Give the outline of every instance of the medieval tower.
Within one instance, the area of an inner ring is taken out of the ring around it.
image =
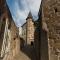
[[[27,31],[26,29],[27,33],[26,31],[27,37],[27,44],[33,44],[34,40],[34,25],[32,15],[30,11],[26,20],[26,24],[27,28],[26,27]]]

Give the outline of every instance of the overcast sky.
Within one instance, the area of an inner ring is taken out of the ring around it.
[[[41,1],[42,0],[7,0],[8,5],[9,7],[14,20],[17,26],[21,26],[26,20],[25,20],[28,15],[29,11],[31,11],[34,18],[35,20],[39,17],[37,16],[38,14],[39,9]]]

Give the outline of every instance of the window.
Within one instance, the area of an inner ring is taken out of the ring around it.
[[[57,8],[54,8],[56,14],[58,12]]]
[[[7,19],[4,17],[3,20],[4,21]]]
[[[16,39],[15,37],[14,40]]]
[[[8,29],[10,29],[10,25],[9,24]]]
[[[5,26],[5,17],[3,17],[2,23],[3,21],[2,26]]]
[[[35,45],[34,44],[32,40],[31,42],[31,46]]]

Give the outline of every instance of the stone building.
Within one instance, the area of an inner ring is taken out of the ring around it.
[[[47,36],[47,39],[46,40],[44,40],[46,42],[45,48],[46,47],[45,49],[47,48],[47,50],[43,50],[46,51],[46,54],[45,55],[43,55],[43,53],[45,53],[45,52],[42,53],[42,57],[43,57],[43,59],[40,60],[60,60],[60,1],[59,0],[46,0],[46,1],[45,0],[42,0],[42,17],[41,18],[42,18],[41,23],[42,23],[42,29],[46,31],[47,34],[46,36]],[[45,28],[44,28],[44,22],[47,27],[48,31],[45,30]],[[43,45],[41,45],[43,47]],[[44,44],[45,44],[45,43]],[[47,46],[48,46],[48,47]],[[42,48],[43,49],[43,48]],[[44,56],[44,57],[43,56]],[[45,57],[45,58],[44,58]]]
[[[0,0],[0,58],[2,58],[4,60],[13,60],[13,57],[17,54],[19,53],[20,49],[20,43],[18,34],[18,30],[13,20],[10,12],[8,6],[6,2],[6,0]],[[18,48],[18,52],[17,50]]]
[[[35,28],[33,18],[31,12],[29,12],[28,17],[26,19],[26,24],[25,22],[22,26],[22,34],[23,38],[27,44],[33,44],[34,40],[34,32]]]
[[[22,37],[24,41],[24,47],[27,47],[27,50],[28,52],[31,57],[31,59],[36,60],[40,60],[40,58],[39,51],[40,53],[39,46],[39,25],[38,27],[39,23],[38,22],[40,21],[36,20],[37,21],[33,20],[33,18],[31,12],[29,12],[27,19],[26,17],[26,21],[22,26]],[[37,54],[35,56],[33,54]],[[30,54],[31,53],[32,51],[32,54]],[[31,52],[29,52],[29,51],[30,51]],[[34,51],[35,52],[33,52],[33,51]],[[33,57],[33,58],[32,59],[32,57]]]

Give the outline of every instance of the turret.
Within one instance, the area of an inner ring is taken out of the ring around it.
[[[32,11],[30,11],[26,19],[26,20],[31,19],[33,18],[31,12]]]
[[[27,44],[33,44],[34,40],[34,25],[33,18],[31,13],[30,11],[26,20],[27,28],[26,27],[27,31]]]

